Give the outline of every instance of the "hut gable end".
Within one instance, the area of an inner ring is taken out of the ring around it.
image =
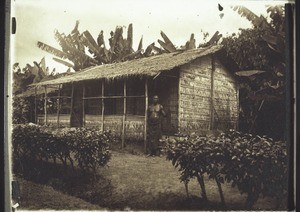
[[[188,133],[195,132],[202,134],[204,134],[209,130],[225,130],[229,128],[234,128],[237,121],[238,108],[238,101],[237,90],[235,80],[229,70],[223,66],[219,59],[213,55],[208,55],[197,59],[188,64],[181,66],[179,84],[178,119],[178,127],[179,131]]]

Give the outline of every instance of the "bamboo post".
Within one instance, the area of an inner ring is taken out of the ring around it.
[[[37,88],[35,85],[35,101],[34,99],[35,103],[34,113],[35,115],[34,114],[35,123],[38,124],[37,121],[38,121],[37,114]]]
[[[44,90],[45,88],[45,92],[44,105],[44,125],[47,125],[47,85],[45,85]]]
[[[146,154],[147,151],[147,120],[148,116],[147,118],[148,114],[148,79],[146,79],[145,82],[145,110],[144,125],[144,148]]]
[[[71,99],[70,112],[70,128],[72,125],[72,120],[73,108],[74,94],[74,85],[72,81],[71,95]]]
[[[126,112],[126,91],[127,87],[126,89],[127,84],[126,83],[126,79],[124,79],[124,92],[123,105],[124,103],[123,108],[123,114],[122,129],[122,148],[124,148],[125,142],[125,128]]]
[[[83,127],[85,127],[85,98],[84,100],[85,96],[85,84],[83,84],[83,91],[82,106],[82,112],[83,118],[82,116],[83,120],[82,118],[83,122]]]
[[[105,110],[104,105],[104,98],[102,98],[101,101],[102,106],[101,110],[102,108],[101,113],[102,124],[101,129],[103,133],[104,130],[104,108]],[[103,79],[101,85],[102,86],[101,93],[101,97],[104,97],[104,87],[105,89],[104,85],[105,81]]]
[[[60,122],[60,103],[61,89],[61,84],[59,84],[58,89],[58,97],[57,101],[58,99],[57,106],[57,125],[59,128]]]
[[[215,60],[213,55],[212,54],[212,59],[211,63],[212,67],[211,76],[211,90],[210,101],[211,99],[210,104],[210,116],[211,114],[210,121],[210,130],[213,130],[214,128],[214,80],[215,64]]]
[[[235,130],[239,130],[239,115],[240,111],[239,98],[239,89],[237,83],[236,85],[236,92],[237,100],[236,98],[237,104],[237,117],[236,121]]]

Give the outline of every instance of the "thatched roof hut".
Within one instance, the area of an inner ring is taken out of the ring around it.
[[[36,87],[59,86],[64,85],[65,89],[69,86],[68,95],[59,95],[52,98],[58,99],[58,113],[50,115],[46,110],[36,121],[41,124],[54,124],[61,125],[59,101],[67,97],[70,101],[70,114],[64,114],[64,124],[72,126],[97,126],[104,130],[111,130],[122,137],[123,142],[128,138],[140,138],[146,141],[148,97],[152,97],[155,94],[159,95],[161,103],[167,111],[167,118],[162,120],[163,130],[167,135],[178,132],[196,132],[204,135],[208,130],[218,129],[223,130],[237,127],[238,115],[238,88],[233,73],[236,69],[232,62],[224,53],[221,46],[216,45],[208,47],[163,54],[124,62],[97,66],[64,77],[35,84]],[[44,100],[48,98],[46,92]]]

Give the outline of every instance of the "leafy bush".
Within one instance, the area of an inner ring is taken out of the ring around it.
[[[59,159],[63,165],[67,166],[69,162],[74,170],[74,162],[78,164],[79,168],[85,171],[89,171],[90,170],[95,171],[96,167],[103,166],[107,164],[111,156],[109,145],[109,143],[114,141],[114,139],[109,132],[103,132],[103,133],[96,129],[76,128],[66,128],[59,131],[50,131],[49,129],[33,124],[27,124],[23,125],[15,125],[13,129],[12,139],[13,143],[13,151],[14,163],[19,170],[19,171],[24,172],[23,165],[30,161],[41,160],[47,160],[52,159],[56,164],[56,159]],[[32,170],[35,167],[31,167]]]
[[[240,192],[248,195],[246,204],[247,208],[251,208],[260,195],[274,197],[281,199],[286,194],[287,184],[287,152],[285,143],[281,141],[275,141],[265,136],[261,137],[256,135],[248,134],[243,134],[233,130],[228,131],[215,138],[201,137],[195,135],[171,138],[166,138],[166,147],[167,159],[171,161],[175,167],[178,167],[181,174],[181,181],[187,182],[192,178],[197,178],[202,190],[202,195],[206,200],[206,193],[203,179],[203,175],[206,174],[211,178],[215,179],[218,186],[222,202],[225,204],[225,202],[221,186],[225,181],[235,187],[236,185]]]
[[[107,164],[111,156],[109,143],[114,142],[114,137],[108,132],[102,132],[98,129],[90,128],[66,128],[59,134],[59,138],[65,140],[71,147],[72,151],[77,162],[80,168],[84,170],[93,170],[94,172],[97,166],[103,166]]]

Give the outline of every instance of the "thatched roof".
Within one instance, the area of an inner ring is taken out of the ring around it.
[[[45,93],[45,90],[42,88],[40,88],[35,91],[35,87],[31,86],[27,87],[26,91],[22,92],[23,93],[16,94],[16,97],[25,97],[34,96],[35,94],[40,95]],[[55,80],[59,78],[67,76],[70,76],[75,73],[67,72],[66,73],[62,73],[55,75],[50,75],[43,78],[39,83],[49,81]],[[53,84],[53,86],[47,86],[47,93],[50,93],[55,92],[59,90],[58,84]]]
[[[161,72],[170,70],[174,68],[188,63],[196,59],[216,52],[221,50],[222,46],[218,45],[208,47],[204,48],[200,48],[179,52],[167,53],[139,59],[118,63],[111,64],[107,64],[93,67],[77,72],[72,75],[63,77],[56,79],[42,82],[35,84],[36,86],[62,84],[82,81],[96,79],[113,79],[124,78],[134,76],[155,76]]]
[[[33,87],[29,87],[27,90],[21,93],[16,95],[16,97],[25,97],[34,96],[36,93],[36,95],[40,95],[45,94],[45,90],[42,88],[37,89],[35,93],[35,88]],[[47,86],[47,92],[48,94],[56,91],[59,90],[58,85],[56,86]]]

